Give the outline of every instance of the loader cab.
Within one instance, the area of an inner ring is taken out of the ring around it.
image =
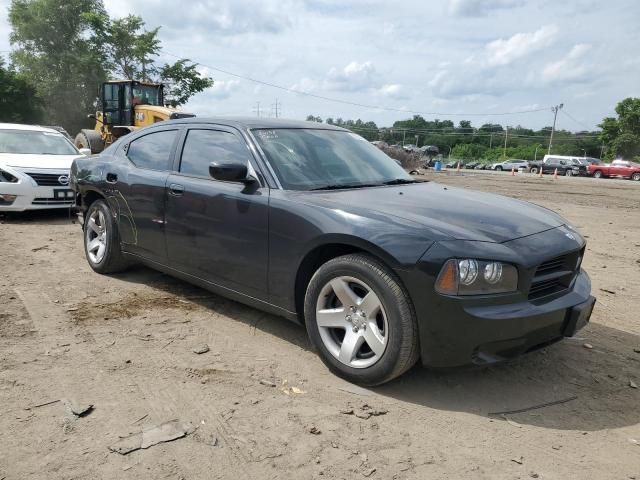
[[[104,125],[112,125],[133,126],[136,124],[135,111],[135,105],[164,106],[163,88],[162,84],[157,84],[133,81],[115,81],[103,83],[101,87],[100,96],[102,106]]]

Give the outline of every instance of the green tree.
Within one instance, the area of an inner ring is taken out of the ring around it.
[[[212,86],[214,82],[211,78],[201,75],[197,70],[197,64],[191,63],[189,59],[181,59],[172,64],[165,64],[159,71],[159,80],[166,85],[165,94],[165,99],[167,103],[174,107],[185,104],[194,94],[201,92]]]
[[[18,71],[34,86],[44,105],[42,121],[47,124],[63,126],[73,133],[89,125],[86,115],[95,109],[95,99],[98,85],[107,78],[103,49],[93,41],[91,18],[96,13],[106,15],[102,0],[12,0],[9,10],[9,21],[12,27],[10,41],[14,48],[11,58]]]
[[[600,137],[601,141],[607,148],[606,158],[610,159],[618,157],[629,158],[634,158],[640,156],[640,98],[629,97],[618,103],[616,107],[617,118],[609,117],[604,118],[601,124],[599,125],[602,130]]]
[[[174,107],[185,104],[192,96],[203,91],[213,85],[213,80],[200,74],[197,69],[197,64],[192,62],[188,59],[180,59],[172,64],[156,65],[156,59],[161,51],[161,42],[158,36],[160,27],[147,31],[145,21],[139,16],[131,15],[118,19],[111,19],[107,16],[97,14],[93,16],[92,21],[96,37],[105,46],[111,73],[129,79],[160,82],[166,84],[165,97],[167,103]]]
[[[94,29],[97,39],[105,46],[105,50],[108,56],[112,73],[124,78],[147,81],[157,72],[152,60],[160,53],[161,43],[158,37],[159,27],[149,31],[145,29],[145,23],[141,16],[131,15],[113,20],[104,15],[94,15]]]
[[[5,68],[4,59],[0,56],[0,122],[32,123],[36,123],[41,120],[42,110],[42,101],[38,96],[35,88],[30,84],[24,76],[16,72],[11,66]]]

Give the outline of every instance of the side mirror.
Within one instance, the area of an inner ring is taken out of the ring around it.
[[[217,180],[223,181],[238,182],[248,184],[253,183],[256,179],[248,175],[248,169],[246,164],[238,162],[232,163],[223,163],[213,162],[209,164],[209,173],[211,177]]]
[[[87,156],[93,155],[92,154],[92,152],[90,148],[79,148],[79,152],[84,155]]]

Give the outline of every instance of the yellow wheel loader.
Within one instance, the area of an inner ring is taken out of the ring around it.
[[[94,129],[83,129],[77,135],[74,142],[77,147],[90,149],[92,154],[98,153],[119,138],[139,128],[165,120],[192,117],[196,115],[177,111],[177,110],[164,106],[164,92],[162,84],[127,80],[111,81],[102,84],[99,94],[99,103],[103,109],[89,116],[97,121]]]

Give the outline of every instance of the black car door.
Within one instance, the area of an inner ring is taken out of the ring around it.
[[[175,172],[170,175],[167,181],[166,240],[169,266],[221,286],[261,299],[267,299],[269,189],[258,182],[248,185],[238,182],[217,181],[209,175],[209,163],[214,162],[221,164],[235,162],[247,163],[251,173],[256,167],[245,139],[234,129],[223,127],[201,126],[191,126],[185,133],[175,164]]]
[[[124,249],[130,252],[161,263],[166,263],[166,248],[164,234],[164,216],[166,196],[165,188],[179,136],[180,128],[154,128],[151,132],[135,137],[122,147],[128,161],[123,162],[125,167],[117,169],[107,167],[106,181],[112,184],[113,200],[117,205],[118,224]]]

